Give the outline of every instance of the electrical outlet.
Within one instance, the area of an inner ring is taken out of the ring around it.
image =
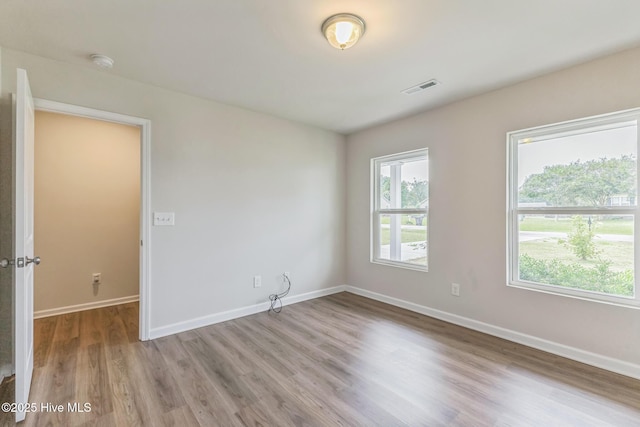
[[[101,284],[101,273],[95,273],[93,274],[92,275],[92,280],[93,278],[92,284],[97,285],[97,284]]]
[[[261,286],[261,276],[257,275],[258,276],[254,276],[253,281],[254,288],[262,287]]]
[[[460,284],[454,283],[452,283],[451,288],[451,294],[455,296],[460,296]]]

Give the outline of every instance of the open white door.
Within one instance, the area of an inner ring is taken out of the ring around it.
[[[15,310],[15,400],[21,410],[28,401],[33,369],[33,296],[34,266],[39,263],[39,258],[34,256],[33,204],[34,178],[34,106],[26,71],[22,69],[17,69],[17,79],[15,139],[15,247]],[[18,411],[16,415],[16,421],[23,421],[26,413]]]

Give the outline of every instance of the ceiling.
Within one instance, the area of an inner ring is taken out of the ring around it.
[[[93,67],[88,58],[91,53],[103,53],[115,59],[115,66],[110,73],[157,86],[266,113],[346,134],[380,123],[428,109],[604,55],[640,45],[640,0],[217,0],[30,0],[1,0],[0,5],[0,46],[70,63]],[[332,48],[321,35],[320,26],[325,18],[339,12],[355,13],[366,20],[367,32],[357,45],[343,52]],[[413,95],[401,94],[402,90],[435,77],[443,84]]]

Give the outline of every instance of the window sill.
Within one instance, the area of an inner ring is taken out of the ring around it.
[[[566,297],[586,301],[611,305],[633,309],[640,309],[640,301],[631,297],[628,298],[611,296],[594,292],[582,291],[551,285],[545,285],[526,282],[512,281],[506,285],[509,287],[548,294],[562,297]]]
[[[393,261],[382,259],[371,259],[370,262],[374,264],[382,265],[410,270],[418,271],[423,272],[428,272],[428,267],[426,266],[423,267],[418,265],[402,262]]]

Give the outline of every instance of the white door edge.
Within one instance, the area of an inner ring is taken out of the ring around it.
[[[34,153],[34,103],[31,93],[27,72],[19,67],[16,71],[17,76],[15,102],[15,123],[13,127],[15,140],[14,201],[14,252],[15,260],[13,300],[14,307],[14,331],[15,397],[16,408],[15,417],[17,422],[24,420],[26,415],[25,404],[29,403],[29,396],[33,370],[33,282],[35,263],[26,262],[30,258],[35,259],[34,248],[33,209]]]

